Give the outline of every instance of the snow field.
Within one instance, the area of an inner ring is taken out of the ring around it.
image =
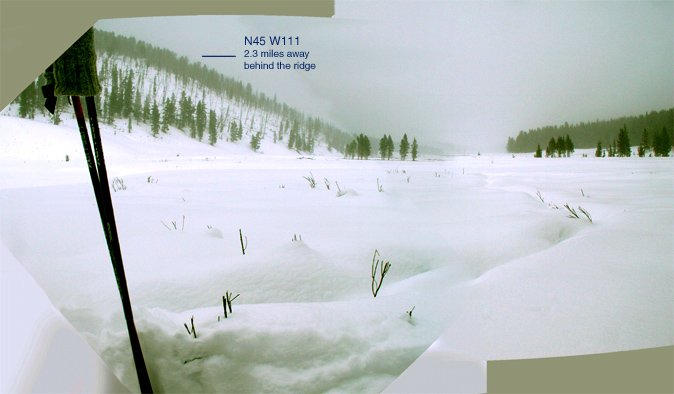
[[[219,143],[214,148],[188,139],[174,130],[157,142],[139,131],[129,134],[103,127],[110,180],[119,176],[127,188],[112,194],[128,280],[141,340],[155,390],[171,392],[380,392],[439,336],[444,350],[464,360],[557,356],[671,345],[674,330],[671,241],[674,233],[673,174],[671,159],[538,159],[500,155],[414,162],[350,161],[334,156],[299,157],[291,151],[252,154],[245,146]],[[0,116],[0,239],[34,277],[56,305],[128,387],[138,390],[116,288],[85,164],[77,152],[65,163],[65,152],[79,148],[79,135],[69,126],[57,127]],[[375,300],[370,291],[371,259],[375,249],[392,265]],[[227,290],[239,295],[228,319],[224,319],[221,299]],[[586,208],[593,220],[568,218],[563,205]],[[197,336],[195,340],[184,330],[193,315]],[[239,228],[248,241],[245,257],[240,251]],[[313,190],[304,177],[312,174],[317,182]],[[335,180],[346,193],[338,197]],[[415,306],[411,320],[404,312]]]

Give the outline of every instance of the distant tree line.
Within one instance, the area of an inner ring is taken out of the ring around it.
[[[357,159],[361,160],[369,158],[372,154],[372,147],[369,137],[361,133],[350,142],[346,146],[344,150],[346,158]],[[414,138],[411,147],[406,133],[404,134],[399,144],[399,153],[401,160],[405,160],[410,153],[413,161],[417,160],[418,154],[418,144],[416,138]],[[395,149],[395,145],[391,136],[385,134],[379,141],[379,155],[382,160],[390,160]]]
[[[642,130],[646,130],[650,135],[660,134],[664,128],[669,135],[670,147],[674,137],[674,108],[664,110],[654,111],[640,115],[607,120],[599,120],[592,122],[583,122],[573,125],[566,124],[559,126],[547,126],[520,132],[515,138],[509,136],[506,148],[510,153],[519,153],[534,152],[539,145],[543,146],[552,139],[560,135],[569,136],[574,142],[576,149],[587,149],[596,147],[597,141],[609,142],[616,138],[620,128],[625,127],[630,141],[636,141],[640,139]]]

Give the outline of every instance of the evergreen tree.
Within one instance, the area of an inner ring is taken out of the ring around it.
[[[201,100],[197,103],[196,110],[196,117],[195,121],[196,137],[200,142],[203,138],[204,134],[207,124],[207,116],[206,107],[203,101]]]
[[[603,151],[601,141],[598,141],[597,144],[595,152],[595,157],[603,157]]]
[[[237,123],[235,121],[231,121],[230,123],[229,130],[229,140],[232,142],[236,142],[241,139],[242,134],[239,130]]]
[[[209,120],[208,124],[209,136],[209,143],[210,145],[214,145],[217,141],[216,115],[215,111],[211,110],[209,113]]]
[[[534,157],[539,158],[543,157],[542,156],[542,151],[539,143],[535,152]]]
[[[134,118],[139,123],[142,119],[142,112],[143,110],[141,101],[141,95],[140,90],[136,90],[134,100],[132,113]]]
[[[616,155],[616,146],[615,139],[611,145],[610,143],[608,150],[608,154],[607,152],[608,157],[615,157]]]
[[[288,138],[288,148],[291,149],[299,149],[299,123],[296,118],[293,122]]]
[[[134,94],[133,83],[134,73],[131,69],[125,78],[124,83],[124,87],[122,97],[121,113],[123,117],[128,118],[132,114],[133,108],[133,102]]]
[[[568,134],[565,137],[565,142],[566,156],[569,157],[571,153],[574,153],[575,151],[575,147],[573,142]]]
[[[411,152],[411,156],[413,161],[415,161],[417,157],[418,151],[418,144],[416,140],[416,138],[414,138],[412,143]]]
[[[556,141],[555,144],[555,148],[558,157],[563,157],[567,151],[565,139],[561,136],[559,136]]]
[[[31,82],[21,93],[18,98],[19,103],[19,107],[18,111],[20,117],[33,119],[35,115],[36,101],[36,87],[35,82]]]
[[[161,130],[167,132],[170,125],[175,125],[176,121],[176,111],[175,96],[172,94],[171,98],[167,99],[163,107],[162,125]]]
[[[405,160],[409,150],[409,144],[408,139],[406,134],[405,133],[402,139],[401,139],[399,151],[400,152],[401,160]]]
[[[109,119],[108,112],[108,106],[105,104],[101,105],[101,99],[105,101],[102,102],[107,103],[108,101],[108,91],[107,86],[103,86],[103,89],[101,94],[96,97],[97,101],[96,102],[97,108],[101,109],[100,115],[100,119],[104,122],[109,123],[111,123],[111,120]]]
[[[116,118],[119,111],[119,107],[118,103],[120,102],[119,81],[119,75],[118,70],[116,65],[113,65],[111,73],[111,82],[107,105],[108,105],[108,119],[111,123]]]
[[[387,139],[388,143],[387,144],[387,160],[390,160],[395,149],[393,140],[390,134],[389,135]]]
[[[386,159],[388,152],[388,140],[385,134],[380,140],[379,143],[379,152],[382,159],[382,160]]]
[[[368,137],[361,133],[356,138],[356,151],[359,159],[368,159],[371,154],[371,146],[370,141]]]
[[[354,140],[347,144],[345,148],[345,158],[347,158],[354,159],[356,155],[357,149],[357,142],[354,138]]]
[[[148,123],[146,122],[151,121],[151,113],[152,107],[150,103],[150,95],[146,95],[145,98],[142,110],[142,121]]]
[[[258,132],[251,135],[250,145],[253,150],[253,151],[257,151],[260,147],[262,135]]]
[[[184,90],[181,94],[181,98],[179,104],[180,111],[180,115],[178,124],[178,128],[185,131],[189,128],[194,135],[194,107],[191,98],[185,95]]]
[[[644,129],[642,133],[640,146],[639,144],[637,151],[639,157],[644,157],[649,147],[649,137],[647,129]]]
[[[517,148],[515,140],[513,137],[508,137],[507,143],[506,146],[507,152],[511,153],[515,153],[517,150]],[[522,132],[519,133],[522,134]]]
[[[282,141],[283,140],[283,136],[285,124],[285,120],[282,120],[279,125],[279,129],[277,135],[277,139],[278,141]]]
[[[620,129],[617,142],[617,155],[621,157],[627,157],[631,156],[631,149],[629,137],[626,125],[625,125]]]
[[[660,133],[655,133],[654,140],[654,152],[655,156],[660,157],[668,157],[671,150],[672,140],[669,132],[665,126]]]
[[[556,142],[554,138],[551,138],[546,148],[546,157],[554,157],[554,156],[556,149]]]
[[[153,136],[156,137],[158,134],[160,130],[160,113],[156,101],[154,101],[152,106],[151,115],[151,131]]]

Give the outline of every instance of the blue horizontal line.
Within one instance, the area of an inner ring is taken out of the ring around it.
[[[229,58],[236,57],[236,55],[202,55],[202,57],[207,58]]]

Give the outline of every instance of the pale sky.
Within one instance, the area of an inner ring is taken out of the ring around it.
[[[520,129],[632,115],[674,106],[674,2],[612,1],[557,2],[357,1],[337,1],[334,18],[242,16],[189,16],[122,19],[99,21],[95,27],[144,40],[199,62],[204,54],[234,54],[236,59],[203,59],[204,63],[226,75],[248,82],[256,89],[287,103],[309,115],[318,115],[351,134],[363,132],[376,137],[386,133],[398,138],[404,133],[416,136],[423,145],[461,145],[461,151],[503,151],[508,136],[515,136]],[[310,50],[309,61],[316,63],[316,71],[264,71],[243,69],[244,44],[244,35],[300,36],[300,46],[291,49]]]

